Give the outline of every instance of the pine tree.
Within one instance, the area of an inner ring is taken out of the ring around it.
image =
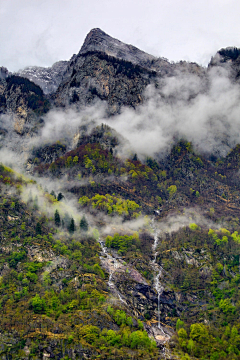
[[[138,158],[136,153],[135,153],[132,159],[134,161],[138,161]]]
[[[36,225],[36,235],[41,235],[42,233],[41,223],[40,225],[39,221]]]
[[[63,194],[60,192],[57,197],[57,200],[60,201],[64,198]]]
[[[83,216],[80,222],[80,230],[84,231],[88,231],[88,223],[85,217],[86,216]]]
[[[72,233],[75,231],[75,223],[73,218],[72,217],[70,223],[69,228],[69,232]]]
[[[58,228],[60,225],[61,221],[59,213],[57,209],[56,209],[54,217],[55,221],[55,224]]]

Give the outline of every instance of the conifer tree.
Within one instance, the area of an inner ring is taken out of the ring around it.
[[[54,217],[55,221],[55,224],[58,228],[60,225],[61,221],[59,213],[57,209],[56,209]]]
[[[72,217],[70,223],[69,228],[69,232],[72,233],[75,231],[75,223],[73,218]]]
[[[85,217],[86,216],[83,216],[80,222],[80,230],[84,231],[88,231],[88,223]]]
[[[36,235],[41,235],[42,233],[41,223],[40,225],[39,221],[36,225]]]
[[[64,198],[63,194],[60,192],[57,197],[57,200],[60,201]]]
[[[138,158],[136,153],[135,153],[132,159],[134,161],[138,161]]]

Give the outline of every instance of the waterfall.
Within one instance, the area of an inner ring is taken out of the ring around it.
[[[158,327],[161,331],[160,316],[160,301],[161,295],[164,289],[162,285],[161,284],[160,279],[162,275],[162,267],[157,264],[156,260],[158,253],[156,252],[157,244],[158,246],[159,230],[155,228],[154,219],[153,217],[152,223],[152,227],[154,231],[154,242],[152,246],[153,251],[154,259],[152,262],[152,267],[155,274],[154,279],[154,287],[157,292],[158,298]]]
[[[164,290],[164,288],[162,284],[161,283],[161,279],[163,275],[163,269],[161,265],[157,264],[157,257],[158,253],[156,250],[158,245],[159,239],[160,230],[157,229],[155,223],[155,218],[154,216],[151,223],[154,234],[154,242],[152,246],[152,247],[154,258],[151,264],[155,275],[154,276],[154,289],[156,290],[157,294],[158,308],[157,306],[158,320],[158,328],[166,339],[164,343],[170,339],[170,335],[166,334],[161,325],[161,312],[160,308],[161,302],[161,296]],[[164,355],[166,359],[167,354],[167,350],[164,346]],[[156,338],[157,340],[157,335]]]
[[[107,247],[103,246],[105,245],[104,242],[99,239],[98,240],[98,241],[101,247],[103,255],[105,255],[109,264],[112,264],[113,262],[113,268],[112,270],[110,265],[110,269],[108,282],[108,285],[111,290],[116,293],[120,301],[126,305],[127,305],[126,301],[123,298],[121,294],[118,290],[114,283],[113,279],[113,275],[117,268],[121,266],[117,259],[108,253]],[[102,257],[99,258],[102,259]]]

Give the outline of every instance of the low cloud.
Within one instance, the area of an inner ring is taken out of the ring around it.
[[[175,141],[181,138],[191,141],[198,152],[208,154],[213,153],[218,156],[225,156],[231,148],[240,142],[240,89],[239,84],[230,80],[228,71],[219,67],[214,67],[208,71],[208,76],[185,73],[179,73],[173,77],[160,78],[158,83],[149,85],[146,89],[144,94],[145,102],[135,109],[124,107],[121,114],[110,117],[106,116],[107,103],[102,101],[81,110],[72,109],[53,109],[44,118],[45,124],[36,137],[27,138],[20,137],[11,130],[12,123],[9,117],[3,115],[0,120],[0,126],[8,131],[5,142],[6,147],[15,153],[15,160],[19,154],[22,160],[18,163],[26,161],[26,153],[30,154],[31,148],[53,143],[59,140],[67,145],[67,150],[71,150],[77,145],[80,135],[85,132],[90,133],[93,128],[102,123],[108,124],[126,139],[126,143],[122,141],[118,149],[119,156],[129,157],[135,152],[142,158],[149,156],[155,157],[162,156],[168,152]],[[2,149],[0,153],[0,160],[6,156]],[[11,155],[9,151],[7,158]]]

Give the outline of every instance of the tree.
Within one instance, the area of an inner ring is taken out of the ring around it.
[[[78,158],[79,160],[78,156],[75,156],[73,159],[73,163],[76,164],[78,163]]]
[[[83,216],[80,222],[80,230],[87,232],[88,230],[88,223],[85,217],[86,216]]]
[[[41,223],[40,225],[39,221],[36,225],[36,235],[41,235],[42,233]]]
[[[37,293],[33,299],[32,297],[31,303],[34,313],[39,314],[44,313],[46,308],[46,304],[44,299],[41,299],[39,295]]]
[[[55,221],[55,224],[58,228],[60,225],[61,221],[59,213],[57,209],[56,209],[54,217]]]
[[[176,185],[173,185],[169,186],[167,190],[169,193],[169,198],[172,198],[175,193],[177,192],[177,186]]]
[[[56,195],[54,191],[52,190],[50,194],[52,196],[56,199]]]
[[[65,165],[66,163],[66,167],[70,168],[73,164],[72,157],[70,156],[68,156]]]
[[[57,200],[60,201],[64,198],[63,194],[60,192],[57,197]]]
[[[134,161],[138,161],[138,158],[136,153],[135,153],[132,159]]]
[[[69,232],[72,233],[75,231],[75,223],[73,218],[72,217],[70,223],[69,228]]]

